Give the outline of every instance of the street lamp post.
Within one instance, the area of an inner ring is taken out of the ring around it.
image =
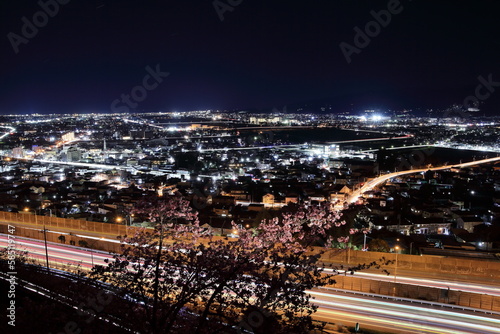
[[[120,216],[117,216],[115,220],[117,222],[115,223],[120,223],[124,222],[125,224],[125,226],[131,226],[134,215],[135,214],[127,215],[126,213],[125,218],[124,218]],[[127,217],[129,218],[127,223]]]
[[[400,246],[395,246],[396,256],[395,265],[394,282],[395,283],[396,283],[397,277],[398,260],[398,252],[400,248],[398,247]]]
[[[49,263],[48,250],[46,234],[47,230],[45,225],[45,221],[43,221],[43,227],[44,241],[45,251],[46,261],[46,265],[47,273],[50,274],[50,268]],[[35,222],[36,226],[38,224],[37,215],[36,209],[34,210],[35,216]]]
[[[91,258],[92,267],[94,267],[93,255],[93,251],[91,246],[89,249],[90,250]]]

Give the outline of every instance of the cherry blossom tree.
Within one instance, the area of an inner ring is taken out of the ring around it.
[[[142,229],[132,236],[123,236],[122,252],[105,266],[94,268],[92,277],[121,288],[125,300],[129,301],[129,307],[126,312],[127,327],[150,333],[213,333],[217,332],[234,333],[306,333],[315,327],[311,317],[317,307],[311,304],[310,297],[306,290],[334,283],[334,275],[326,274],[318,261],[326,249],[319,250],[313,246],[332,244],[328,239],[329,231],[344,225],[338,213],[328,205],[302,206],[293,212],[283,213],[280,217],[262,221],[256,229],[244,229],[233,223],[233,228],[239,237],[231,240],[211,236],[200,227],[196,212],[192,211],[187,201],[179,197],[166,197],[152,201],[139,203],[135,211],[138,215],[146,215],[158,225],[153,229]]]

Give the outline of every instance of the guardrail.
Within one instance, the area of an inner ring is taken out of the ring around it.
[[[98,315],[91,310],[84,308],[81,302],[78,306],[73,304],[75,301],[71,298],[62,294],[54,292],[40,285],[21,279],[16,279],[16,284],[20,287],[39,295],[43,296],[64,305],[74,309],[80,314],[85,314],[90,317],[94,317],[98,319],[114,326],[125,330],[129,332],[134,332],[127,328],[126,328],[119,324],[119,319],[109,314],[103,315]],[[74,279],[73,275],[66,273],[58,272],[57,276]],[[0,278],[7,281],[9,275],[0,271]]]
[[[480,313],[493,315],[500,316],[500,312],[489,310],[474,308],[453,304],[449,304],[429,301],[392,296],[370,293],[349,290],[341,289],[337,289],[329,287],[319,287],[315,289],[322,290],[334,291],[338,293],[357,295],[372,298],[376,298],[404,302],[412,304],[417,304],[429,306],[460,310],[465,311],[469,311],[475,313]]]

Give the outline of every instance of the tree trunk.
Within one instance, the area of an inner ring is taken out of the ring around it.
[[[159,269],[160,265],[162,248],[163,238],[163,221],[160,224],[160,231],[158,251],[156,259],[155,277],[153,291],[153,296],[152,319],[152,332],[157,334],[157,315],[158,303],[159,295],[158,297],[159,283],[159,275],[160,277]]]

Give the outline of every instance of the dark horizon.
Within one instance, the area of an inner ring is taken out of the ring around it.
[[[96,0],[87,2],[46,0],[39,2],[23,0],[0,4],[1,30],[4,39],[0,46],[3,57],[1,72],[0,114],[113,112],[206,110],[268,110],[312,102],[332,104],[334,112],[365,109],[442,108],[462,103],[470,96],[479,96],[481,114],[496,115],[500,107],[500,69],[498,65],[500,42],[496,34],[500,29],[494,1],[461,2],[445,1],[433,3],[406,0],[396,1],[328,1],[280,3],[234,1],[231,7],[225,1],[200,1],[195,4],[166,1],[146,0],[140,4],[130,1]],[[374,30],[368,41],[360,39],[355,44],[356,26],[364,32],[367,24]],[[122,96],[134,90],[139,100],[126,102]],[[23,26],[33,24],[34,20],[40,20],[35,34],[26,27],[23,36]],[[477,86],[485,83],[480,77],[491,83],[478,91]],[[219,13],[213,6],[219,3]]]

